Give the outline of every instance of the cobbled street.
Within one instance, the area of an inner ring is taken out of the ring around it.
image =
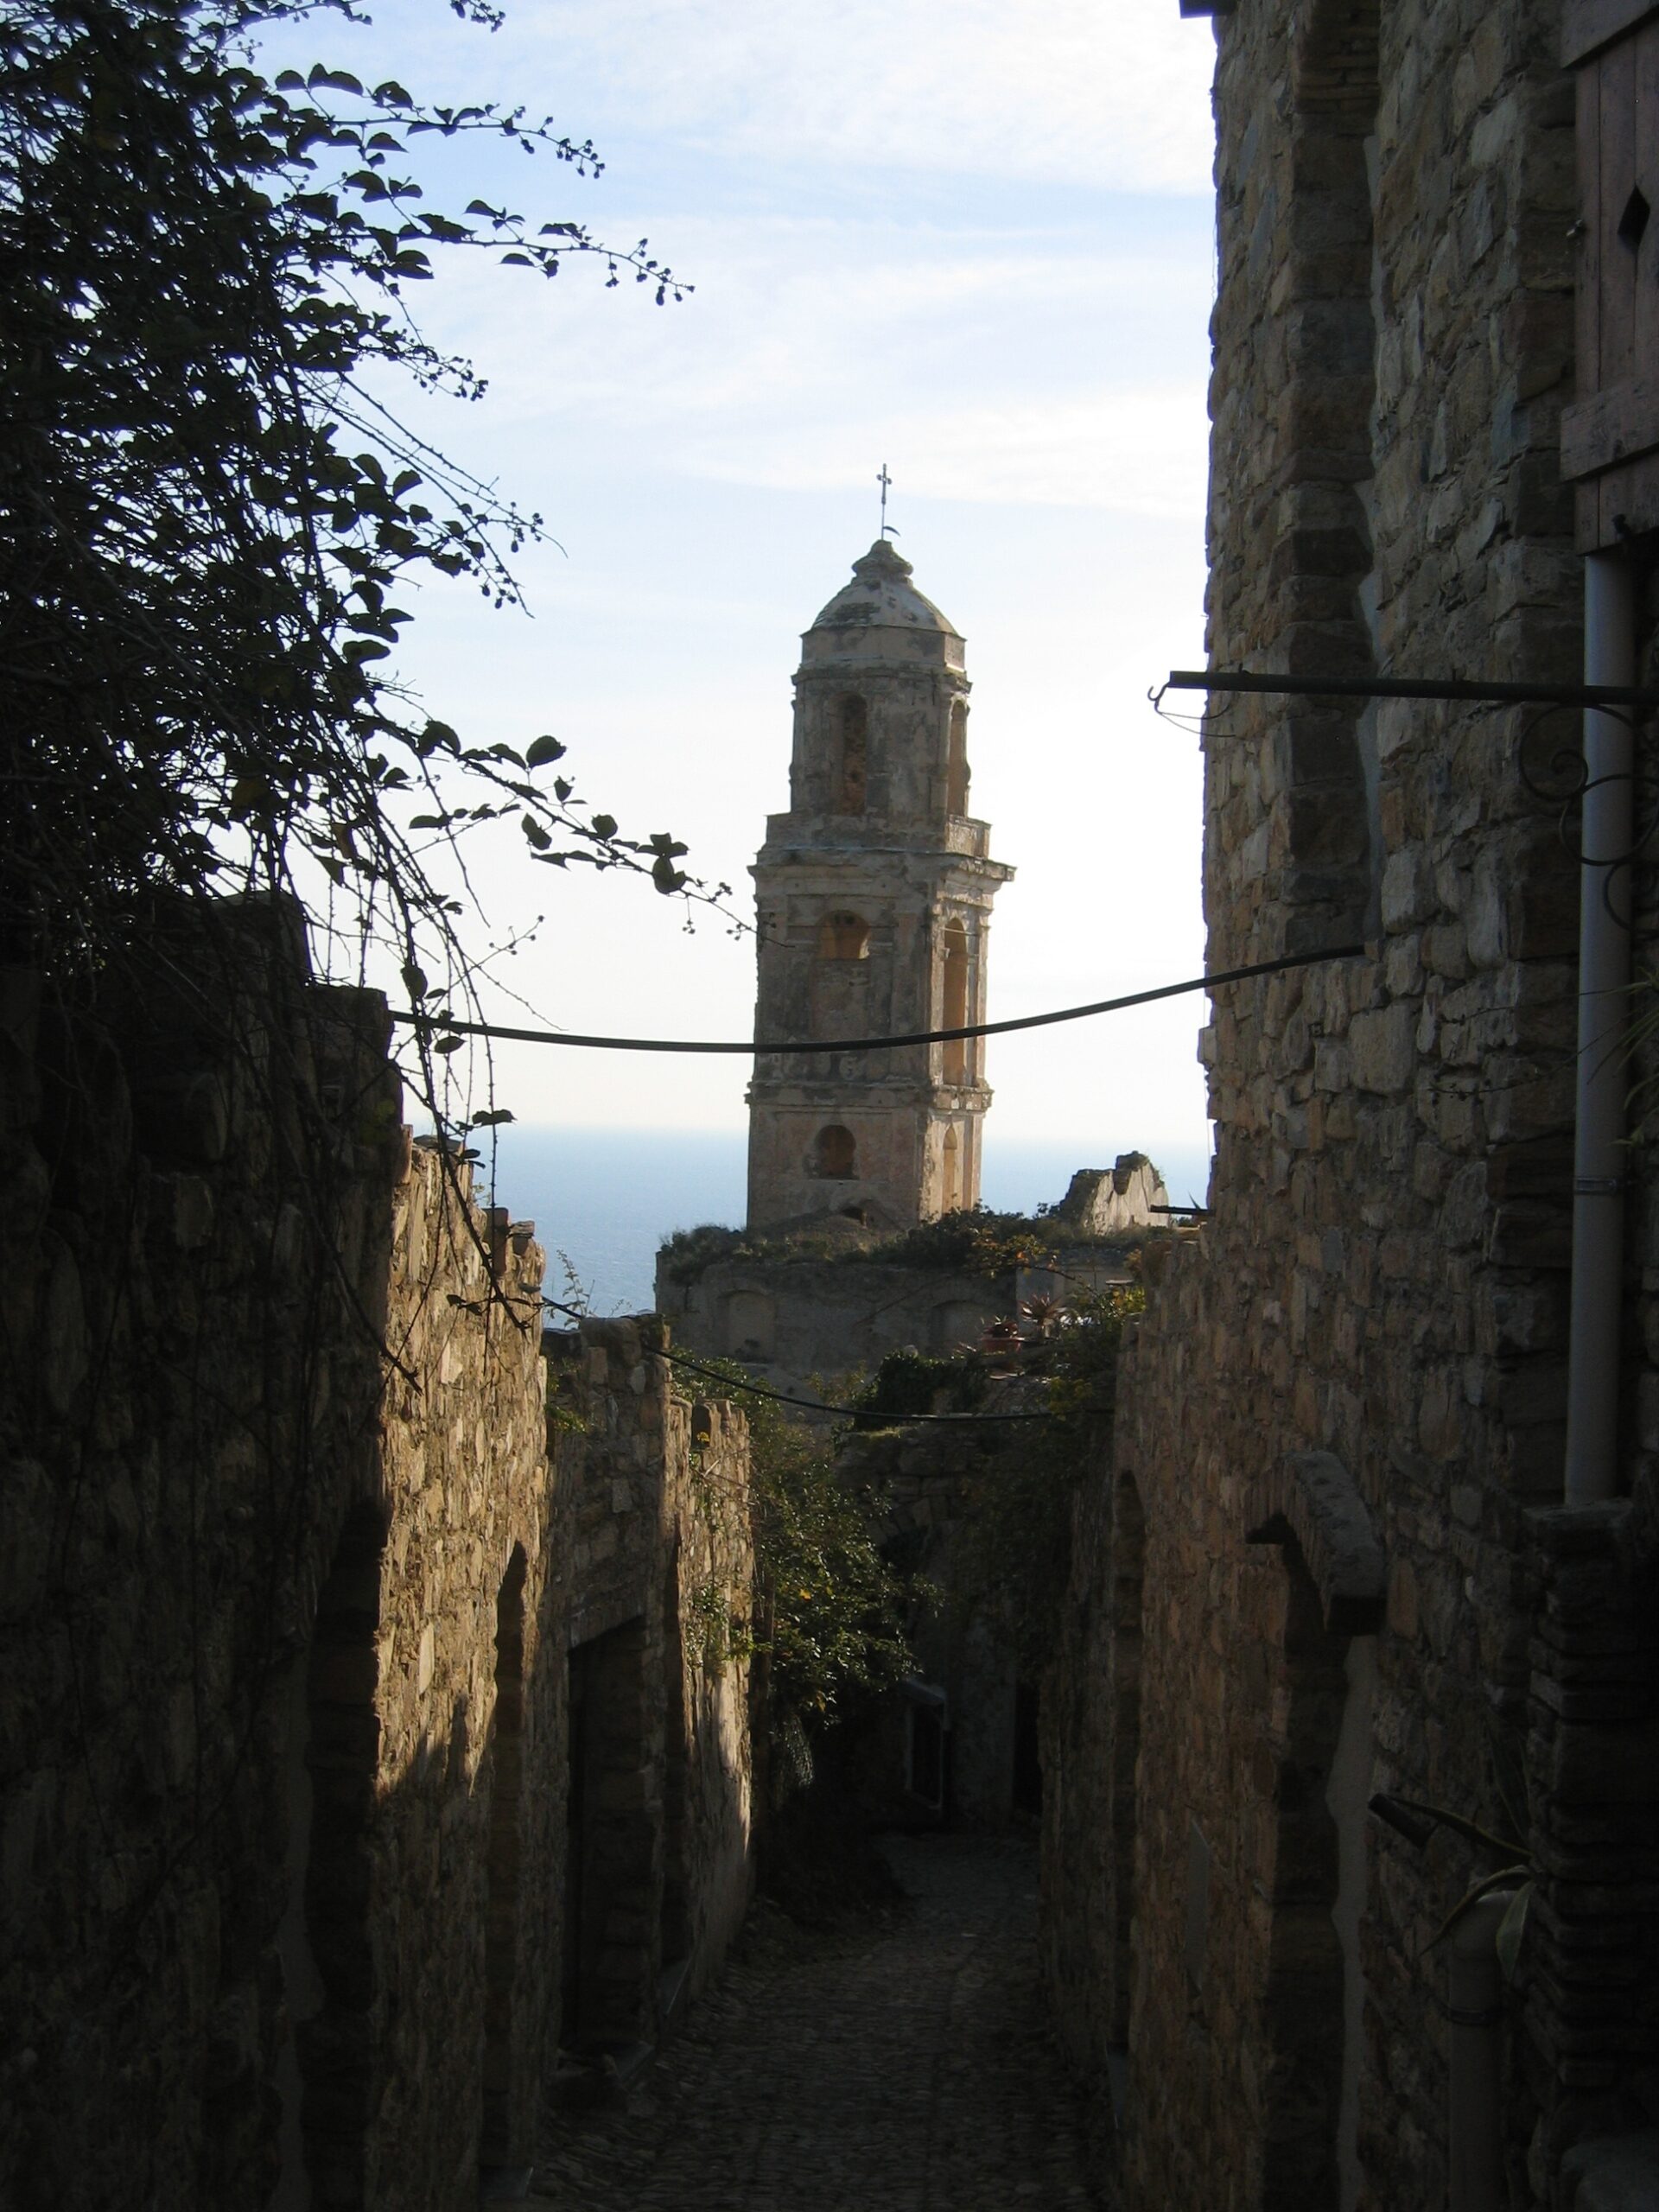
[[[1004,2212],[1010,2205],[1045,2212],[1102,2206],[1087,2180],[1081,2113],[1044,2023],[1036,1964],[1036,1852],[1027,1842],[954,1836],[889,1840],[884,1850],[909,1897],[893,1908],[823,1932],[801,1931],[763,1902],[726,1973],[636,2083],[611,2107],[557,2117],[545,2139],[531,2196],[575,2212]]]

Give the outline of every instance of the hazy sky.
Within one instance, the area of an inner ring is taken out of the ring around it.
[[[890,466],[900,550],[968,642],[975,806],[1018,876],[1000,895],[991,942],[992,1018],[1098,998],[1202,969],[1197,741],[1153,715],[1144,695],[1173,664],[1201,664],[1207,321],[1213,289],[1209,25],[1179,19],[1175,0],[854,0],[829,10],[714,0],[511,0],[507,28],[493,36],[456,23],[434,0],[388,0],[372,33],[313,24],[309,47],[368,77],[395,72],[426,98],[509,97],[596,142],[607,168],[592,182],[540,158],[420,145],[461,188],[625,244],[642,236],[697,289],[677,308],[574,264],[555,283],[478,263],[447,272],[417,302],[432,335],[471,354],[492,380],[483,404],[422,416],[453,452],[543,512],[561,543],[521,561],[535,619],[491,613],[474,594],[427,590],[402,664],[435,713],[480,735],[562,737],[583,791],[637,832],[672,829],[701,872],[734,882],[743,913],[765,813],[786,804],[791,678],[802,632],[876,533],[876,470]],[[753,1020],[753,944],[707,919],[688,938],[677,907],[627,881],[529,868],[507,834],[483,878],[497,934],[547,918],[501,974],[547,1023],[574,1029],[742,1036]],[[991,1044],[988,1136],[1075,1135],[1091,1154],[1204,1144],[1203,1091],[1192,1050],[1204,1000]],[[740,1125],[747,1065],[507,1049],[497,1059],[498,1094],[524,1121],[576,1125]]]

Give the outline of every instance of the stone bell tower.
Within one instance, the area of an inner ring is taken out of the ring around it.
[[[854,566],[854,581],[829,602],[805,635],[796,687],[790,811],[772,817],[756,864],[758,950],[757,1039],[827,1039],[901,1033],[983,1020],[988,916],[996,889],[1014,871],[988,858],[988,825],[969,817],[963,639],[910,582],[912,567],[883,537]],[[880,1227],[906,1227],[979,1201],[982,1121],[992,1096],[982,1078],[982,1039],[878,1052],[757,1056],[751,1090],[748,1220],[753,1228],[817,1212],[842,1213]]]

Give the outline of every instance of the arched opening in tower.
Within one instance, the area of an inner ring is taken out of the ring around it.
[[[968,938],[962,922],[951,921],[943,933],[941,1027],[946,1028],[965,1026],[969,1021],[969,983]],[[969,1081],[973,1063],[972,1039],[945,1039],[942,1048],[942,1075],[945,1084],[960,1084]]]
[[[817,943],[817,958],[829,961],[864,961],[869,957],[870,927],[861,916],[849,912],[833,912],[825,916],[820,925]]]
[[[962,1152],[956,1125],[948,1125],[944,1135],[942,1154],[942,1213],[949,1214],[962,1210],[963,1198]]]
[[[837,703],[837,747],[834,812],[840,814],[861,814],[866,810],[868,779],[868,711],[865,699],[856,695],[844,695]]]
[[[852,1134],[842,1125],[829,1125],[819,1131],[814,1141],[810,1170],[817,1177],[826,1179],[853,1180],[856,1173],[856,1146]]]
[[[959,700],[951,708],[949,728],[946,785],[946,811],[952,815],[963,816],[968,812],[969,774],[966,748],[966,705]]]

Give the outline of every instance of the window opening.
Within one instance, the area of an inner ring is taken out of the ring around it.
[[[840,814],[861,814],[866,810],[868,783],[868,711],[865,701],[856,695],[847,695],[838,702],[837,770],[834,812]]]
[[[943,936],[941,1028],[964,1026],[969,1022],[969,958],[966,930],[958,920],[948,924]],[[943,1079],[948,1084],[961,1084],[971,1080],[974,1040],[957,1039],[945,1040],[941,1046]]]
[[[825,915],[819,927],[817,956],[820,960],[840,961],[864,961],[869,957],[870,928],[861,917],[849,912],[835,912]]]
[[[966,705],[959,700],[951,707],[949,727],[946,785],[946,810],[950,815],[963,816],[968,812],[969,775],[966,750]]]
[[[842,1125],[830,1125],[819,1131],[814,1143],[810,1172],[817,1177],[830,1179],[854,1179],[856,1170],[856,1146],[852,1134]]]

